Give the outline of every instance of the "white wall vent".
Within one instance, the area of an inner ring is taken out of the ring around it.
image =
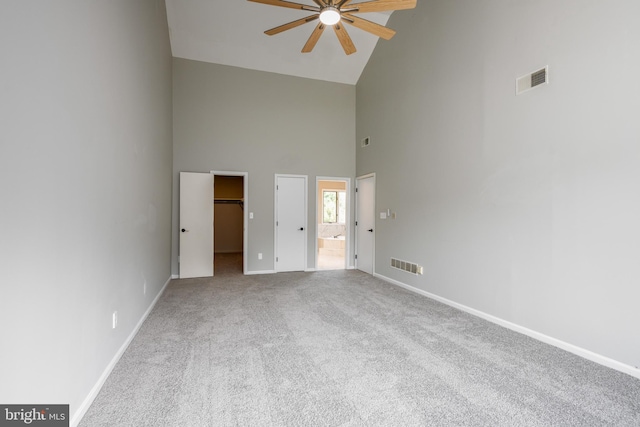
[[[414,263],[409,262],[393,258],[391,258],[391,267],[408,272],[414,274],[419,275],[423,274],[423,267],[418,265]]]
[[[548,84],[548,66],[520,77],[516,81],[516,94],[518,95],[525,92],[530,90],[536,87],[544,84]]]
[[[366,137],[361,140],[361,147],[366,147],[370,145],[370,137]]]

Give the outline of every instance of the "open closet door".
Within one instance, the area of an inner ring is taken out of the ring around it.
[[[209,173],[198,173],[180,172],[180,237],[179,246],[180,278],[207,277],[213,276],[213,265],[214,260],[213,249],[213,192],[214,176]]]

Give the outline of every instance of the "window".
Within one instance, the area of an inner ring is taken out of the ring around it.
[[[323,223],[332,223],[345,224],[346,210],[346,191],[327,190],[323,190]]]

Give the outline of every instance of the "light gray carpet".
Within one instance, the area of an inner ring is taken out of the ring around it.
[[[84,426],[602,426],[640,426],[640,380],[596,364],[353,270],[252,276],[222,273],[212,279],[173,280],[115,369],[80,424]]]

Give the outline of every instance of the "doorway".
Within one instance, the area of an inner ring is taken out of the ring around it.
[[[216,275],[227,275],[242,274],[246,272],[246,261],[245,257],[246,239],[245,219],[247,178],[246,173],[224,172],[212,172],[214,176],[214,198],[213,202],[214,208],[214,269]]]
[[[350,178],[340,178],[318,177],[316,181],[316,197],[317,205],[316,222],[317,226],[316,247],[316,270],[322,270],[347,269],[347,257],[349,244],[349,222]]]

